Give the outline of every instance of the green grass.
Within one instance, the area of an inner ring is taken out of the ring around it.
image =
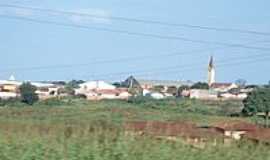
[[[55,100],[56,99],[37,103],[31,107],[20,104],[18,108],[14,103],[5,107],[0,108],[0,160],[58,160],[62,159],[69,160],[142,160],[177,160],[181,159],[190,160],[202,160],[206,159],[225,160],[231,159],[240,160],[265,160],[270,159],[269,146],[256,145],[245,142],[236,143],[229,146],[220,145],[216,147],[209,146],[204,149],[195,148],[182,142],[170,142],[153,138],[148,136],[138,137],[129,136],[125,134],[121,125],[128,121],[156,120],[161,121],[172,121],[185,120],[200,124],[209,124],[224,120],[240,119],[245,120],[250,119],[236,118],[232,118],[220,113],[227,102],[222,102],[214,103],[189,100],[148,101],[140,102],[109,101],[91,102],[79,99],[67,99]],[[238,107],[242,105],[236,102],[230,103],[231,107]]]
[[[32,138],[25,135],[19,138],[15,136],[1,137],[0,150],[0,159],[23,159],[27,160],[34,159],[46,159],[55,160],[60,159],[77,160],[88,159],[117,160],[135,159],[142,160],[176,160],[180,159],[195,160],[199,159],[204,160],[212,159],[221,160],[235,159],[236,160],[247,160],[262,159],[266,160],[270,157],[269,148],[262,146],[254,146],[247,143],[242,145],[238,144],[228,147],[225,146],[211,147],[210,146],[205,149],[197,149],[179,142],[180,143],[173,143],[164,141],[160,141],[147,137],[136,138],[132,137],[128,137],[112,131],[106,131],[91,133],[87,131],[81,133],[78,129],[76,132],[72,132],[70,136],[66,135],[37,135]]]

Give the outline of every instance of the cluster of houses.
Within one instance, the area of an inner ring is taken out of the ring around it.
[[[20,97],[20,91],[19,89],[23,82],[15,80],[14,76],[11,76],[9,80],[0,80],[0,99],[7,99]],[[39,97],[41,99],[45,99],[54,97],[58,95],[58,90],[64,86],[61,86],[48,83],[35,82],[31,82],[31,84],[37,88],[36,93]]]
[[[182,95],[188,97],[196,99],[207,100],[242,100],[246,98],[247,98],[248,94],[254,89],[252,88],[241,88],[237,85],[234,83],[214,83],[209,86],[209,89],[196,89],[184,90],[182,93]]]
[[[149,80],[137,80],[131,76],[126,80],[122,82],[115,84],[108,83],[104,81],[89,81],[81,83],[74,90],[74,95],[84,97],[90,100],[114,99],[127,100],[129,97],[139,95],[156,99],[162,99],[176,97],[188,97],[193,99],[210,100],[229,100],[233,99],[238,100],[242,100],[246,98],[248,94],[253,89],[249,88],[239,88],[236,84],[232,83],[212,83],[209,89],[198,89],[192,88],[193,83],[189,81],[185,82],[179,81],[167,81],[157,80],[153,81]],[[37,88],[36,92],[40,99],[46,99],[59,96],[68,96],[60,91],[65,88],[66,85],[59,83],[30,82]],[[15,80],[13,76],[8,80],[0,80],[0,99],[6,99],[19,97],[20,95],[19,87],[23,82]],[[179,90],[180,86],[186,86],[188,87],[180,91]]]
[[[171,97],[188,97],[193,99],[210,100],[242,100],[246,98],[249,92],[253,91],[253,88],[249,88],[238,85],[234,83],[217,83],[215,80],[215,68],[214,64],[213,57],[211,57],[208,67],[208,79],[207,88],[193,87],[195,84],[190,81],[180,81],[158,80],[138,80],[131,76],[122,82],[118,82],[113,84],[102,81],[80,81],[78,87],[74,88],[74,95],[82,96],[90,100],[113,99],[120,99],[125,100],[132,96],[137,96],[139,95],[156,99],[163,99]],[[49,83],[39,82],[31,82],[32,85],[36,86],[37,90],[36,92],[41,99],[47,99],[53,97],[67,95],[60,91],[65,88],[65,83],[53,82]],[[20,96],[19,87],[24,82],[16,81],[13,75],[9,80],[0,80],[0,98],[3,99],[14,98]]]
[[[90,81],[88,82],[87,82],[80,84],[78,89],[75,89],[75,95],[80,95],[84,96],[89,100],[94,100],[111,99],[121,99],[126,100],[132,95],[128,92],[128,88],[118,88],[115,86],[111,84],[107,83],[103,81]]]
[[[150,81],[142,80],[141,82],[137,80],[131,76],[126,80],[118,84],[113,84],[103,81],[89,81],[81,83],[77,87],[73,88],[74,90],[74,95],[84,97],[90,100],[115,99],[126,100],[130,97],[135,95],[139,95],[148,96],[157,99],[162,99],[175,96],[176,93],[167,93],[169,86],[174,86],[175,91],[183,83],[176,81]],[[50,83],[46,82],[29,82],[37,88],[36,93],[40,99],[47,99],[60,96],[66,96],[68,95],[62,92],[65,88],[65,84],[61,83],[53,82]],[[14,76],[10,76],[12,77],[8,80],[0,80],[0,99],[8,99],[13,98],[20,97],[20,92],[19,88],[24,82],[15,80]],[[157,86],[164,86],[161,90],[157,91],[153,90]]]

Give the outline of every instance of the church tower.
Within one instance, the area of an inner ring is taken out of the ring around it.
[[[215,84],[215,69],[213,56],[211,56],[208,67],[208,85],[211,86],[214,82]]]

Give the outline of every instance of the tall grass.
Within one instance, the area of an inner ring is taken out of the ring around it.
[[[178,101],[174,100],[164,101],[150,101],[145,103],[114,101],[89,102],[78,99],[66,99],[59,101],[55,99],[49,101],[41,102],[31,107],[6,107],[0,109],[0,160],[103,160],[177,160],[181,159],[190,160],[206,160],[210,159],[219,160],[226,160],[230,159],[241,160],[266,160],[270,158],[269,146],[257,145],[251,144],[247,142],[236,143],[229,146],[220,145],[215,147],[209,145],[204,149],[199,149],[185,143],[181,140],[172,142],[164,140],[159,140],[153,137],[147,136],[135,136],[127,135],[122,126],[126,121],[156,120],[161,121],[184,120],[192,121],[196,123],[212,123],[219,120],[228,119],[228,117],[214,115],[212,110],[213,106],[210,106],[201,102],[193,101]]]
[[[89,126],[81,125],[72,126],[65,124],[67,125],[61,125],[55,128],[50,128],[48,133],[41,130],[29,130],[25,130],[21,132],[5,134],[1,133],[0,140],[0,159],[7,160],[12,160],[16,159],[29,160],[35,159],[39,160],[57,160],[61,159],[74,160],[124,160],[175,160],[183,159],[188,160],[206,160],[210,159],[221,160],[235,159],[238,160],[266,160],[270,158],[269,147],[263,146],[257,146],[244,142],[242,144],[236,143],[228,147],[228,146],[207,147],[204,149],[199,149],[185,144],[180,141],[175,142],[171,142],[163,140],[158,140],[152,137],[143,136],[139,137],[125,135],[123,131],[120,129],[112,127],[109,130],[106,125],[104,126],[93,126],[93,124]]]

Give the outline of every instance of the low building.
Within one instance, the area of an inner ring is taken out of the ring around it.
[[[93,90],[88,92],[84,94],[83,95],[89,100],[98,100],[109,99],[113,100],[111,99],[127,100],[131,95],[132,94],[129,94],[127,90],[124,91],[123,89],[119,90],[120,89],[115,89],[113,90]]]
[[[232,89],[237,88],[239,87],[234,83],[214,83],[210,85],[210,89],[211,89],[218,92],[227,92]]]
[[[18,93],[8,92],[0,92],[0,99],[6,99],[15,98],[19,97],[19,94]]]
[[[189,81],[179,81],[163,80],[138,80],[139,83],[143,89],[151,89],[155,87],[156,86],[164,86],[165,88],[165,89],[172,86],[179,88],[181,86],[185,85],[189,86],[193,85],[193,82]]]
[[[58,91],[61,87],[62,89],[62,86],[46,83],[32,82],[34,83],[30,83],[35,86],[36,86],[37,90],[36,89],[36,94],[38,94],[39,98],[42,99],[46,99],[58,96]]]
[[[19,82],[14,80],[0,80],[0,98],[4,99],[15,98],[20,96],[19,91],[19,87],[22,83],[23,82]]]
[[[203,100],[218,100],[218,96],[217,92],[209,90],[197,89],[191,89],[189,92],[190,99],[191,98]]]
[[[17,92],[19,88],[19,87],[22,83],[23,82],[16,81],[4,80],[0,80],[0,91],[5,92]]]
[[[247,98],[248,94],[246,93],[233,94],[228,92],[224,93],[220,93],[219,95],[219,98],[227,100],[245,100],[243,99]]]
[[[90,81],[88,82],[87,82],[80,84],[78,89],[75,89],[75,94],[87,94],[88,92],[92,92],[94,90],[113,90],[117,88],[115,86],[110,84],[103,81]]]
[[[117,88],[114,86],[110,84],[103,81],[91,81],[79,85],[81,87],[75,90],[75,95],[83,95],[89,100],[94,100],[111,99],[128,99],[131,95],[129,93],[127,88]]]

